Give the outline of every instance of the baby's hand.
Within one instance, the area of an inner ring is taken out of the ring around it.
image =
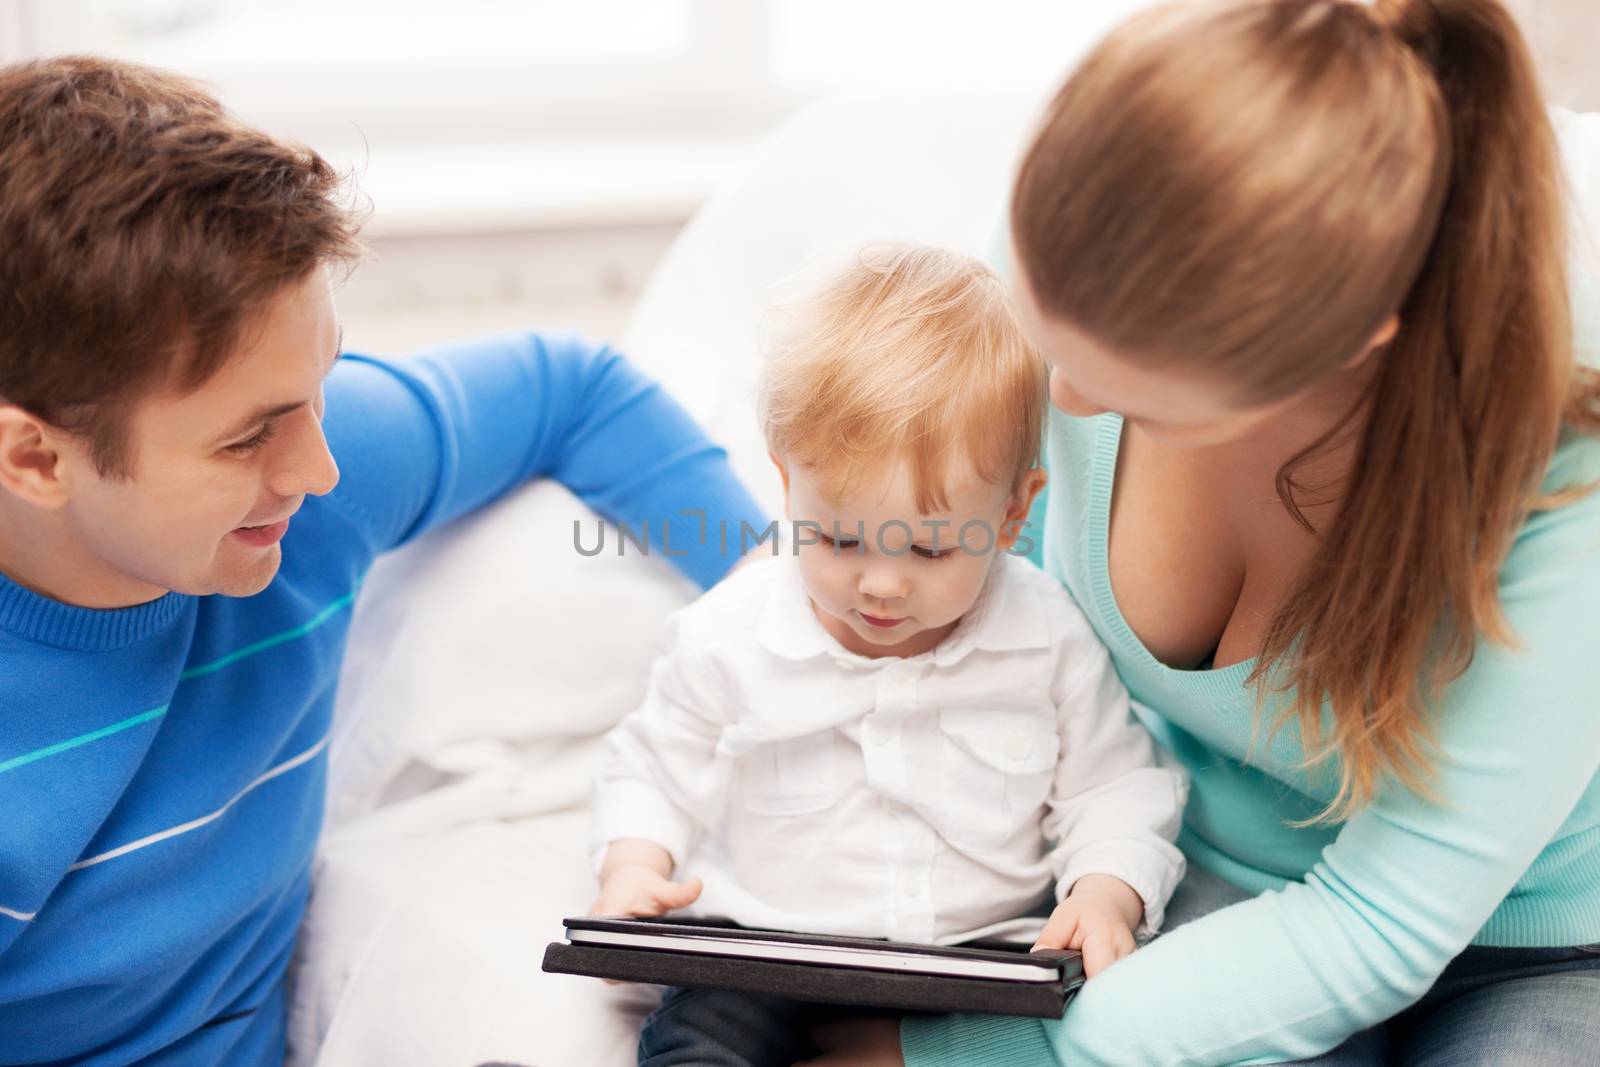
[[[1056,907],[1034,947],[1038,949],[1070,949],[1082,952],[1085,977],[1090,978],[1136,949],[1133,933],[1143,917],[1144,903],[1133,889],[1120,879],[1107,875],[1086,875],[1075,882],[1067,898]]]
[[[643,865],[627,865],[608,872],[601,886],[599,896],[589,912],[590,916],[614,916],[655,917],[689,905],[700,895],[702,884],[698,877],[680,883],[672,881],[655,870]]]

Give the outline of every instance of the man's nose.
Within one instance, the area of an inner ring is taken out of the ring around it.
[[[329,492],[337,485],[340,475],[337,465],[328,447],[320,420],[309,409],[296,413],[292,439],[270,483],[271,489],[281,497],[294,497],[303,494],[320,496]]]

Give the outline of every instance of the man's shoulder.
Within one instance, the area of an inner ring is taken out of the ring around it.
[[[326,382],[323,433],[340,473],[339,482],[327,496],[307,500],[305,512],[340,516],[345,530],[328,529],[329,536],[354,535],[360,544],[360,555],[369,558],[395,545],[437,492],[439,480],[451,446],[439,410],[440,401],[427,384],[406,370],[403,363],[359,354],[345,354]],[[310,534],[312,523],[305,523],[301,533]]]
[[[398,363],[362,354],[345,354],[324,384],[325,406],[323,429],[329,448],[340,468],[340,481],[330,496],[357,494],[394,476],[397,469],[419,453],[430,454],[440,446],[440,431],[427,388]]]

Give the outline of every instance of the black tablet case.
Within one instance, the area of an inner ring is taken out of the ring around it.
[[[1057,958],[1054,979],[1040,982],[919,974],[862,967],[720,956],[707,953],[556,942],[548,945],[543,962],[544,971],[654,984],[760,993],[800,1000],[917,1012],[958,1011],[1057,1018],[1082,982],[1081,959],[1074,953]],[[907,949],[939,955],[965,955],[963,947],[943,948],[795,934],[781,931],[740,930],[741,934],[819,944],[839,944],[857,948]],[[687,925],[658,920],[603,920],[574,918],[565,921],[572,929],[646,929],[646,924],[681,933],[740,928],[703,921]],[[976,944],[969,948],[992,951],[996,946]]]

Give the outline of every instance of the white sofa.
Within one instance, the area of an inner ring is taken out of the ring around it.
[[[331,755],[328,831],[317,865],[316,888],[293,974],[290,1060],[297,1067],[456,1067],[494,1060],[546,1067],[618,1067],[633,1063],[636,1024],[656,996],[652,990],[540,973],[540,955],[566,915],[585,911],[594,891],[585,842],[587,792],[600,734],[637,701],[665,614],[694,594],[660,557],[580,557],[572,547],[572,521],[587,512],[560,487],[542,482],[379,563],[356,614]],[[688,225],[642,298],[624,347],[639,364],[666,384],[731,453],[734,466],[775,515],[781,503],[756,424],[753,398],[767,309],[784,303],[808,275],[877,240],[922,240],[981,254],[991,237],[1015,157],[1039,99],[1033,94],[999,97],[852,97],[819,106],[790,122]],[[1600,211],[1600,117],[1558,114],[1577,200]],[[1580,332],[1595,338],[1593,287],[1583,282]],[[1581,267],[1594,274],[1594,245],[1585,238],[1575,252]]]

